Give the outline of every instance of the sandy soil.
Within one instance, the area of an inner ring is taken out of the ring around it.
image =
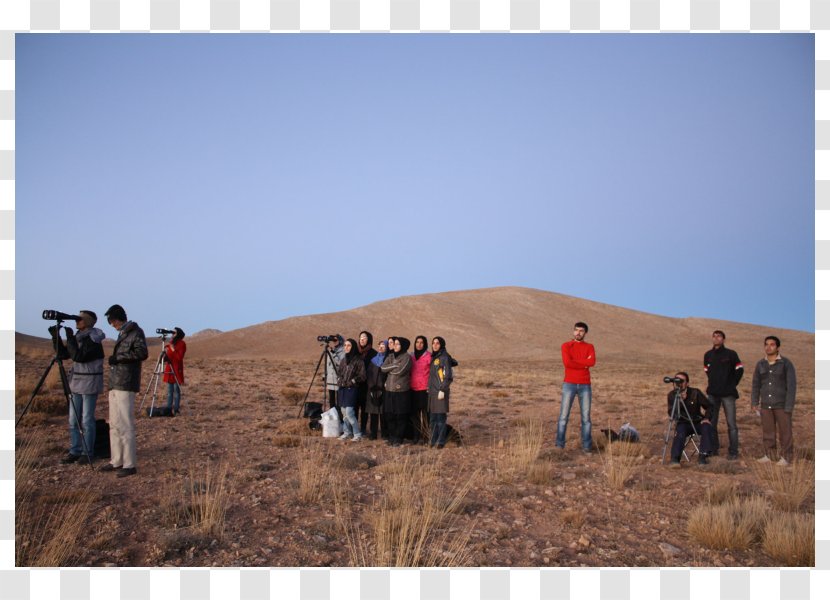
[[[667,421],[663,376],[682,369],[692,373],[692,385],[706,387],[698,358],[684,362],[656,358],[633,361],[610,357],[594,370],[593,432],[630,421],[642,435],[635,472],[620,490],[608,485],[601,453],[585,455],[578,449],[579,416],[574,409],[565,451],[553,450],[555,420],[558,414],[561,367],[556,356],[549,361],[464,361],[457,370],[449,422],[463,435],[463,443],[440,450],[411,445],[393,449],[380,441],[345,442],[319,437],[296,414],[314,368],[315,360],[222,359],[205,357],[188,361],[181,416],[137,419],[138,475],[121,479],[79,464],[59,465],[69,443],[65,415],[42,412],[63,402],[54,380],[16,430],[18,445],[33,439],[42,446],[28,473],[36,491],[29,507],[46,504],[62,490],[89,490],[93,495],[92,509],[85,526],[90,535],[78,536],[73,564],[97,566],[345,566],[355,562],[337,518],[333,496],[325,492],[319,501],[304,501],[299,493],[301,470],[309,468],[308,456],[330,455],[323,471],[338,479],[357,523],[366,533],[392,468],[407,456],[424,464],[439,463],[439,476],[428,483],[453,489],[473,477],[471,488],[455,512],[454,528],[469,535],[465,564],[500,566],[775,566],[759,543],[743,552],[706,549],[687,533],[687,515],[710,490],[734,483],[741,494],[767,494],[750,463],[762,454],[759,418],[748,408],[751,369],[742,383],[739,416],[741,459],[733,463],[717,457],[706,467],[687,462],[678,470],[660,464]],[[197,534],[182,520],[184,500],[206,472],[217,474],[227,466],[227,505],[222,533]],[[547,466],[535,477],[505,474],[500,461],[522,421],[539,418],[546,428],[539,463]],[[812,361],[797,362],[800,392],[793,419],[798,454],[812,461],[814,444],[814,369]],[[17,353],[18,411],[49,359],[34,351]],[[98,417],[107,418],[106,394],[98,401]],[[815,512],[812,495],[801,508],[806,513]],[[721,446],[726,447],[726,432],[721,425]],[[143,371],[146,385],[152,364]]]

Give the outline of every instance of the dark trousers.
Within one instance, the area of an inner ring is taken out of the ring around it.
[[[766,455],[771,458],[775,457],[776,445],[776,428],[778,433],[778,448],[781,457],[785,458],[788,462],[792,462],[793,454],[792,421],[791,414],[786,412],[782,409],[765,409],[761,408],[761,420],[763,439]]]
[[[686,444],[687,437],[693,434],[695,430],[689,422],[684,420],[679,420],[676,425],[674,439],[671,451],[671,457],[674,461],[679,460]],[[705,424],[699,423],[694,426],[700,436],[699,450],[701,454],[708,455],[712,453],[714,448],[714,429],[710,423]]]
[[[368,432],[366,429],[366,422],[362,425],[365,433],[366,431],[371,439],[377,439],[378,435],[379,422],[381,419],[381,415],[375,414],[369,414],[364,411],[363,416],[367,418],[368,424]]]
[[[733,396],[717,396],[709,395],[708,398],[712,407],[712,414],[711,423],[714,430],[714,454],[718,451],[720,446],[719,442],[718,425],[720,409],[723,405],[723,411],[727,422],[729,446],[728,453],[732,456],[737,456],[739,446],[736,407],[737,398]]]
[[[407,425],[409,422],[408,414],[387,413],[386,417],[389,428],[389,441],[393,443],[401,443],[406,433]]]

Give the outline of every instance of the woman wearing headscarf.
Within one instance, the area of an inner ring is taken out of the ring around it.
[[[374,440],[378,438],[378,426],[380,421],[382,436],[388,438],[388,427],[382,413],[383,401],[383,389],[386,378],[386,373],[382,372],[380,368],[387,355],[386,340],[382,340],[378,343],[375,355],[369,362],[367,366],[367,388],[366,413],[369,419],[369,426],[368,435],[369,439]]]
[[[368,378],[368,369],[371,361],[377,353],[373,346],[373,335],[367,331],[361,331],[358,338],[357,350],[364,363]],[[365,435],[368,416],[366,409],[368,390],[367,382],[362,382],[359,387],[358,400],[356,410],[356,414],[360,427],[361,433]]]
[[[431,355],[428,349],[428,339],[422,335],[418,335],[415,339],[410,383],[411,391],[411,404],[410,421],[408,425],[408,436],[416,444],[427,436],[428,428],[428,385],[430,369]]]
[[[449,408],[450,385],[453,379],[452,370],[453,359],[446,350],[446,341],[439,336],[432,339],[432,355],[430,369],[428,394],[429,398],[428,408],[430,416],[430,427],[431,431],[430,448],[437,445],[437,449],[442,449],[446,443],[447,427],[447,416]]]
[[[181,328],[174,327],[175,334],[171,340],[165,344],[165,368],[163,377],[163,381],[168,384],[167,407],[170,415],[179,415],[181,394],[181,385],[184,385],[184,369],[183,362],[187,347],[184,340],[185,334]]]
[[[393,337],[392,352],[388,354],[384,362],[381,366],[381,370],[388,375],[384,386],[385,392],[383,409],[390,429],[390,436],[387,442],[393,446],[399,446],[402,442],[411,407],[410,398],[410,376],[412,364],[411,358],[407,351],[410,345],[409,339],[401,337]]]
[[[360,440],[362,436],[355,413],[355,409],[358,399],[359,385],[366,380],[365,364],[359,354],[356,341],[350,338],[344,343],[344,356],[337,368],[338,404],[342,411],[344,431],[340,437],[341,441],[352,437],[353,442]]]

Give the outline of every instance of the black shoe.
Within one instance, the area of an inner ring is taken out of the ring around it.
[[[117,471],[119,471],[123,468],[120,466],[115,466],[110,463],[107,463],[99,468],[98,470],[104,472]]]
[[[122,468],[117,471],[116,476],[120,478],[126,477],[137,473],[137,469],[134,467],[130,468]]]
[[[727,456],[727,460],[732,461],[739,459],[737,454],[730,454]]]
[[[708,464],[708,460],[706,455],[704,454],[700,454],[698,460],[698,464],[700,465],[704,465]]]
[[[368,437],[369,440],[377,440],[377,434],[370,434]]]
[[[438,450],[439,448],[439,450],[444,448],[446,446],[443,444],[437,444],[436,448],[437,447]]]
[[[71,464],[76,462],[81,459],[81,455],[76,455],[69,453],[59,461],[62,464]]]

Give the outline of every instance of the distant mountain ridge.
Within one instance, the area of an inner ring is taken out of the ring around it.
[[[356,339],[361,330],[371,331],[377,339],[391,335],[401,335],[413,341],[416,335],[443,336],[455,357],[470,359],[526,358],[559,360],[559,345],[570,338],[574,321],[586,321],[590,328],[587,340],[595,344],[598,356],[613,356],[624,361],[627,354],[635,360],[638,355],[700,358],[711,343],[711,330],[722,329],[727,333],[726,345],[737,350],[745,361],[762,355],[764,335],[775,334],[783,339],[782,354],[797,353],[812,361],[815,341],[812,333],[702,318],[670,318],[551,292],[521,287],[500,287],[409,296],[381,301],[346,311],[288,318],[215,334],[189,336],[190,357],[305,359],[319,355],[320,349],[315,337],[336,332]]]

